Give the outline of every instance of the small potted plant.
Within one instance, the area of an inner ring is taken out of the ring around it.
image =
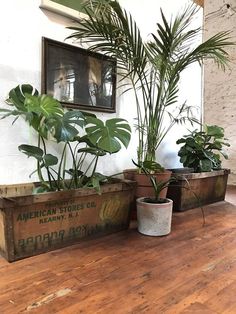
[[[173,178],[164,181],[158,180],[156,176],[148,169],[135,163],[134,164],[139,168],[140,168],[150,181],[153,191],[152,196],[149,195],[142,197],[136,199],[137,211],[138,231],[143,234],[151,236],[161,236],[169,234],[171,230],[172,213],[173,201],[170,199],[161,197],[161,192],[168,187],[169,183],[176,180]]]
[[[108,119],[104,122],[94,115],[76,110],[67,110],[55,99],[50,96],[40,94],[30,85],[24,84],[11,89],[7,102],[10,106],[9,109],[1,109],[3,119],[9,116],[15,117],[13,123],[20,117],[24,118],[26,122],[38,137],[36,145],[23,144],[18,147],[20,151],[36,161],[36,168],[34,172],[38,173],[39,182],[24,184],[0,186],[0,224],[3,237],[0,246],[0,252],[10,261],[33,255],[67,245],[77,241],[82,238],[94,237],[125,229],[129,224],[129,214],[130,204],[133,199],[134,182],[125,182],[97,172],[98,159],[108,154],[118,153],[122,146],[128,147],[131,134],[130,127],[125,119],[117,118]],[[56,155],[52,153],[52,148],[56,143],[60,145],[61,153]]]
[[[192,168],[193,172],[178,174],[178,183],[175,183],[175,186],[170,185],[167,193],[168,197],[172,198],[174,202],[174,209],[180,211],[219,201],[224,200],[225,196],[228,174],[230,173],[229,169],[221,169],[221,156],[227,159],[228,157],[223,148],[230,146],[230,145],[224,135],[224,129],[216,125],[204,125],[203,130],[195,130],[184,136],[177,141],[177,144],[182,145],[178,153],[180,160],[184,167]],[[193,190],[197,197],[194,197],[192,192]]]

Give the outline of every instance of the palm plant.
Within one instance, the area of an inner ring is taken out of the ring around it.
[[[174,124],[195,121],[191,111],[192,108],[185,103],[178,106],[178,98],[180,74],[191,64],[197,62],[201,64],[206,59],[213,59],[223,70],[229,61],[229,57],[224,48],[234,44],[230,41],[229,32],[220,32],[194,48],[193,44],[201,32],[201,28],[190,29],[191,22],[198,9],[196,5],[190,5],[168,22],[161,10],[161,23],[157,23],[157,30],[152,35],[152,40],[145,42],[141,36],[140,31],[132,15],[122,8],[117,0],[90,0],[85,3],[85,10],[88,17],[79,21],[77,25],[69,28],[75,31],[67,38],[76,38],[91,45],[89,49],[101,52],[117,59],[118,71],[126,90],[132,89],[135,95],[137,112],[138,147],[137,152],[138,165],[145,163],[146,169],[149,162],[152,166],[156,161],[156,151],[163,140]],[[169,117],[169,123],[164,122],[165,117]]]

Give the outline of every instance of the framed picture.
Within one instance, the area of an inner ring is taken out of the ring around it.
[[[92,52],[81,48],[56,41],[46,38],[42,38],[42,92],[52,96],[60,101],[66,107],[97,111],[111,112],[115,112],[116,82],[116,60],[102,54]]]
[[[56,13],[65,16],[76,20],[82,18],[86,17],[86,14],[83,13],[83,9],[82,7],[84,0],[41,0],[41,2],[40,7]]]

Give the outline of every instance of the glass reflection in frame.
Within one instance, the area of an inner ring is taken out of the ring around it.
[[[103,55],[93,53],[86,50],[62,43],[60,43],[47,39],[43,39],[49,41],[50,45],[44,45],[44,54],[46,55],[44,69],[44,82],[45,92],[51,95],[67,106],[70,107],[79,107],[90,110],[115,112],[115,85],[116,81],[115,68],[115,61]]]

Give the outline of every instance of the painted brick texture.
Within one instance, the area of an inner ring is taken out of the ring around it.
[[[223,161],[223,167],[230,168],[232,173],[229,177],[229,184],[236,185],[236,46],[227,50],[230,56],[231,60],[230,68],[226,69],[225,72],[221,70],[211,61],[206,62],[204,68],[204,98],[203,102],[204,114],[204,122],[208,124],[215,124],[224,127],[226,136],[228,139],[231,146],[226,149],[230,159]],[[232,40],[236,42],[236,0],[205,0],[204,5],[204,39],[206,39],[220,31],[231,31]],[[228,3],[231,8],[226,8]]]

